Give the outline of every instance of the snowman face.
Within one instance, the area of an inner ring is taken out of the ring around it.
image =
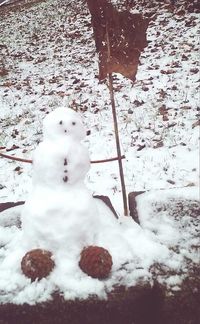
[[[62,107],[63,108],[58,108],[56,109],[48,115],[46,117],[43,124],[43,130],[44,140],[49,139],[47,140],[52,140],[62,138],[67,136],[79,141],[83,139],[86,135],[86,131],[83,125],[80,117],[78,113],[77,113],[71,109],[66,108]]]

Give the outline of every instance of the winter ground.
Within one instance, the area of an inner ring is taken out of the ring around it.
[[[16,11],[0,9],[0,40],[1,64],[5,71],[0,76],[0,147],[2,152],[15,156],[31,159],[33,151],[42,138],[41,125],[46,113],[62,105],[70,107],[80,112],[86,126],[90,133],[85,142],[89,149],[92,161],[116,156],[114,134],[108,88],[106,82],[98,82],[98,58],[95,52],[95,46],[90,23],[90,16],[85,4],[81,1],[48,0]],[[150,25],[148,31],[149,45],[142,54],[137,76],[137,81],[133,84],[119,75],[114,75],[114,83],[121,143],[126,158],[123,162],[127,192],[166,188],[178,188],[188,186],[198,186],[199,166],[199,41],[199,15],[195,13],[175,13],[166,6],[162,6]],[[0,202],[25,200],[31,186],[31,165],[0,158]],[[118,213],[123,212],[117,161],[103,164],[92,164],[87,179],[87,184],[94,194],[108,195]],[[158,12],[156,6],[143,9],[144,12]],[[131,12],[141,11],[142,7],[138,5]],[[122,5],[124,1],[117,1],[118,5]]]
[[[49,0],[40,2],[35,1],[33,6],[17,8],[12,6],[0,11],[0,48],[1,52],[0,87],[0,143],[1,151],[11,155],[31,159],[35,148],[42,139],[42,121],[47,113],[60,106],[67,106],[80,112],[90,134],[85,141],[90,152],[91,160],[109,158],[116,155],[111,109],[107,84],[98,80],[98,58],[96,54],[88,10],[82,1]],[[152,189],[182,188],[190,186],[189,190],[181,189],[173,194],[186,200],[198,200],[199,150],[199,75],[198,31],[199,17],[197,13],[182,13],[178,10],[174,11],[168,6],[158,7],[155,0],[155,6],[147,6],[144,10],[146,14],[158,12],[154,17],[148,31],[149,45],[142,54],[137,76],[137,80],[134,84],[118,75],[114,75],[114,81],[121,142],[125,156],[124,167],[127,191],[144,191]],[[133,285],[140,278],[152,280],[151,264],[159,262],[179,275],[170,276],[167,284],[175,289],[180,289],[179,285],[187,274],[188,268],[187,260],[198,264],[198,255],[194,250],[198,243],[198,224],[197,219],[189,224],[188,212],[181,218],[180,229],[165,211],[160,210],[160,200],[162,203],[162,191],[147,194],[147,202],[138,197],[138,206],[140,211],[146,210],[142,219],[143,229],[130,218],[121,217],[120,225],[105,208],[101,207],[103,226],[94,229],[99,233],[94,244],[106,246],[112,254],[114,264],[110,278],[105,282],[92,279],[81,272],[78,265],[81,248],[74,244],[75,252],[66,250],[65,245],[60,244],[60,249],[64,249],[63,258],[54,251],[57,266],[48,279],[32,283],[21,274],[20,261],[26,250],[20,240],[21,231],[15,226],[7,227],[8,218],[13,217],[13,225],[17,222],[22,206],[10,214],[9,210],[2,214],[1,239],[1,294],[1,301],[6,302],[11,300],[17,303],[43,301],[49,298],[57,286],[67,299],[78,297],[85,298],[94,292],[103,299],[115,284]],[[32,165],[0,158],[0,202],[25,200],[31,188]],[[123,214],[117,162],[99,164],[92,164],[86,182],[92,192],[109,196],[119,214]],[[132,11],[141,11],[142,7],[136,6]],[[154,210],[150,209],[148,201],[153,202]],[[89,236],[95,230],[91,228],[88,232]],[[116,1],[121,8],[123,1]],[[169,198],[174,191],[168,191]],[[24,0],[19,3],[31,3]],[[187,226],[188,231],[182,231]]]

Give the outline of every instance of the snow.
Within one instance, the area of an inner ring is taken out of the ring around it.
[[[190,187],[188,188],[180,188],[164,190],[152,190],[136,197],[138,215],[140,223],[143,229],[155,234],[158,241],[168,247],[170,250],[175,252],[176,257],[172,256],[170,259],[165,261],[165,265],[171,266],[180,270],[180,264],[182,269],[186,269],[188,260],[192,260],[194,263],[199,264],[199,240],[200,224],[198,210],[195,215],[195,209],[200,207],[199,196],[200,192],[198,187]],[[167,279],[167,284],[171,280]]]
[[[189,187],[191,188],[171,189],[165,190],[163,195],[163,190],[156,190],[148,192],[143,195],[136,197],[137,205],[141,226],[146,229],[156,232],[159,241],[172,246],[176,245],[180,240],[180,229],[177,225],[183,223],[185,216],[181,218],[181,222],[175,225],[174,219],[171,214],[173,207],[173,202],[185,200],[186,204],[199,201],[199,188],[195,187]],[[182,238],[181,236],[182,241],[188,239],[188,243],[191,243],[190,237],[191,235],[189,228],[187,229]],[[169,205],[168,208],[161,206],[163,205]],[[189,209],[186,214],[189,218]],[[197,226],[199,226],[198,219],[197,220]],[[180,214],[180,210],[178,213]]]
[[[98,70],[97,59],[90,21],[90,14],[83,5],[81,14],[77,5],[69,5],[64,1],[48,1],[48,4],[42,2],[33,8],[8,15],[2,18],[3,42],[8,48],[2,50],[4,63],[10,68],[8,77],[2,78],[0,115],[2,126],[0,140],[0,145],[9,149],[15,144],[19,146],[12,154],[32,159],[32,152],[42,137],[42,121],[47,113],[60,105],[72,107],[80,112],[87,129],[92,133],[84,140],[90,151],[91,160],[106,158],[116,156],[112,117],[108,90],[105,83],[99,83],[97,78]],[[191,183],[198,185],[199,165],[199,127],[192,126],[198,119],[199,92],[198,87],[198,73],[191,73],[190,69],[198,68],[198,15],[190,14],[181,19],[167,11],[160,15],[149,25],[148,34],[149,45],[141,55],[141,64],[138,69],[137,80],[134,84],[119,75],[113,75],[122,150],[126,156],[124,163],[127,191],[174,187],[167,180],[173,181],[175,186],[185,186]],[[7,201],[8,197],[12,200],[24,200],[30,189],[31,166],[1,159],[1,184],[3,188],[0,192],[1,201]],[[99,195],[103,193],[109,196],[118,212],[122,213],[120,186],[118,179],[118,169],[117,162],[93,165],[88,175],[90,189]],[[158,109],[166,105],[168,121],[163,120],[163,116]],[[17,20],[20,22],[20,30],[13,28]],[[166,71],[173,70],[173,74],[162,74],[162,70]],[[18,165],[21,169],[20,175],[14,170]],[[181,67],[171,68],[174,63]],[[142,104],[137,107],[135,100]],[[157,143],[164,145],[156,148]],[[27,20],[30,26],[27,30]],[[17,129],[19,135],[14,135]],[[11,85],[6,86],[7,80]],[[137,150],[144,146],[142,150]],[[186,58],[182,59],[183,54]]]
[[[141,223],[142,227],[135,223],[132,218],[122,216],[117,220],[109,208],[100,200],[93,198],[84,183],[84,178],[90,166],[89,160],[86,149],[81,142],[85,133],[83,125],[78,114],[68,108],[57,108],[44,119],[44,133],[43,140],[35,150],[33,162],[33,187],[24,206],[17,209],[21,214],[21,228],[17,228],[14,221],[13,227],[0,227],[2,234],[1,245],[6,248],[1,249],[0,284],[0,291],[4,291],[0,298],[1,303],[9,301],[19,304],[26,302],[30,304],[50,299],[53,292],[58,289],[66,299],[86,298],[91,294],[95,294],[100,298],[106,298],[106,292],[110,291],[117,284],[123,284],[127,287],[136,284],[139,279],[152,281],[152,274],[148,271],[154,263],[159,262],[165,264],[172,269],[179,269],[183,261],[184,250],[181,255],[174,253],[173,255],[168,247],[169,243],[173,246],[181,239],[179,233],[175,227],[173,220],[163,214],[164,221],[153,218],[152,213],[148,208],[148,201],[162,201],[162,191],[147,194],[146,204],[138,197],[138,210],[145,209]],[[83,248],[92,245],[104,247],[110,252],[113,262],[112,272],[107,280],[103,281],[89,277],[79,269],[80,254]],[[32,284],[29,279],[24,276],[20,267],[21,261],[26,252],[35,248],[45,249],[52,252],[55,267],[48,277]],[[12,223],[18,216],[14,207],[14,216],[12,211],[3,212],[2,222],[5,226],[5,212]],[[197,193],[193,187],[187,192],[187,199],[197,199]],[[180,282],[174,278],[168,281],[169,286],[176,286]],[[179,197],[179,193],[175,190],[169,190],[168,196]],[[67,171],[67,180],[63,178],[64,171]],[[155,236],[155,225],[157,231]]]
[[[26,206],[20,206],[0,213],[0,302],[29,303],[41,302],[51,298],[51,293],[59,289],[66,299],[86,298],[91,294],[97,294],[99,298],[106,298],[106,293],[116,284],[134,285],[139,279],[151,281],[153,276],[149,270],[153,262],[160,262],[170,269],[186,268],[185,257],[189,257],[198,263],[198,256],[189,250],[191,242],[184,231],[185,237],[181,246],[182,235],[180,229],[174,226],[174,222],[164,213],[157,215],[163,220],[158,222],[149,204],[154,200],[162,201],[162,192],[155,189],[179,188],[194,185],[192,189],[174,189],[171,193],[198,200],[199,172],[199,127],[195,125],[199,117],[199,73],[194,70],[199,68],[198,39],[199,19],[197,14],[188,14],[182,17],[162,9],[150,25],[148,31],[148,38],[151,42],[142,54],[137,75],[137,81],[133,84],[119,75],[114,75],[114,84],[122,152],[126,157],[123,162],[127,192],[136,191],[157,190],[151,194],[147,193],[147,202],[141,201],[140,210],[145,211],[142,221],[143,229],[130,218],[124,218],[117,163],[92,164],[88,173],[89,156],[93,160],[116,156],[113,126],[108,88],[106,82],[99,83],[97,58],[90,20],[89,12],[83,4],[71,3],[61,0],[51,0],[37,4],[31,8],[9,13],[1,17],[0,22],[2,42],[6,47],[2,48],[3,62],[10,73],[0,79],[0,147],[12,148],[14,144],[19,147],[9,153],[34,160],[34,167],[38,168],[39,173],[33,173],[31,165],[0,158],[0,202],[27,200]],[[47,129],[42,129],[42,122],[49,119],[58,106],[74,108],[79,113],[86,129],[92,132],[81,143],[81,152],[77,155],[84,155],[84,163],[75,167],[78,172],[74,171],[75,161],[73,160],[70,172],[74,182],[84,178],[88,171],[85,183],[81,180],[77,186],[73,184],[72,194],[63,181],[63,171],[55,167],[63,157],[63,146],[71,156],[76,154],[73,142],[59,145],[63,141],[58,133],[51,132],[51,128],[54,124],[54,118],[50,119]],[[23,239],[19,224],[20,214],[26,215],[24,219],[30,227],[28,215],[40,238],[35,244],[53,249],[55,260],[57,266],[47,279],[32,283],[21,273],[20,262],[28,247],[33,245],[35,237],[32,231],[28,231],[30,240]],[[90,278],[79,269],[78,262],[81,249],[87,241],[108,248],[113,258],[113,266],[111,275],[105,282]],[[113,216],[108,208],[99,200],[91,198],[90,191],[96,194],[108,195],[120,217],[118,222]],[[98,225],[87,224],[84,229],[83,222],[76,214],[81,212],[81,205],[86,210],[91,206],[90,216],[94,218]],[[69,218],[76,218],[77,225],[71,224],[62,227],[62,215],[74,209]],[[74,226],[68,242],[79,241],[80,244],[69,244],[65,247],[61,244],[65,230],[71,231],[69,226]],[[169,286],[177,290],[179,279],[169,279]],[[171,244],[178,244],[181,253],[176,253],[171,250]],[[55,223],[54,214],[60,215],[60,221]],[[52,223],[59,235],[53,236]],[[49,189],[57,180],[56,184],[57,190]],[[86,234],[82,243],[80,238],[81,232]],[[13,227],[7,228],[8,218]],[[51,241],[44,239],[47,235],[51,237]],[[135,11],[142,11],[139,4]],[[36,227],[40,220],[43,226]],[[52,169],[51,175],[45,168]],[[32,175],[35,189],[32,189]],[[67,201],[63,210],[63,201]],[[41,209],[43,217],[39,219]],[[186,218],[183,224],[188,225]],[[163,114],[163,106],[167,109]],[[32,221],[34,215],[36,224]]]
[[[52,233],[43,241],[39,235],[38,245],[33,247],[47,248],[53,250],[53,258],[56,266],[50,275],[40,281],[31,283],[30,280],[23,275],[20,268],[20,263],[22,258],[27,251],[28,245],[24,239],[23,232],[19,229],[14,232],[12,237],[8,237],[5,243],[6,251],[2,256],[2,260],[0,268],[1,277],[0,282],[1,291],[5,291],[0,296],[0,301],[4,303],[10,301],[19,304],[26,302],[30,304],[50,299],[53,291],[58,290],[63,294],[66,299],[82,298],[86,298],[91,294],[95,294],[100,298],[106,298],[106,293],[112,289],[115,284],[125,284],[127,287],[136,284],[138,280],[151,280],[151,275],[148,270],[150,265],[156,260],[164,260],[168,257],[169,253],[168,249],[151,238],[130,218],[123,218],[118,221],[105,204],[97,199],[95,200],[98,209],[100,224],[90,227],[87,223],[87,228],[82,228],[85,221],[84,217],[78,224],[74,214],[74,224],[75,228],[70,236],[68,234],[64,240],[61,234],[62,228],[58,228],[59,219],[58,216],[54,222],[49,219],[44,226],[48,229],[52,227],[57,235],[53,237]],[[113,261],[113,265],[111,274],[109,278],[104,280],[93,279],[82,272],[78,265],[81,249],[87,244],[84,240],[79,242],[77,237],[83,230],[88,234],[88,238],[91,239],[90,244],[101,246],[107,249],[111,253]],[[35,232],[34,221],[29,224],[33,225],[28,233],[26,223],[26,235],[28,235],[28,241],[32,243],[32,236],[39,233]],[[61,215],[69,221],[68,215]],[[38,222],[42,223],[42,214],[41,210],[41,218]],[[22,208],[22,216],[26,208]],[[55,241],[60,243],[55,247]],[[60,224],[63,226],[63,219]],[[64,209],[59,206],[59,210]],[[30,213],[29,217],[34,217]],[[92,217],[87,214],[87,218]],[[43,235],[47,234],[44,230]],[[49,218],[52,216],[48,214]]]

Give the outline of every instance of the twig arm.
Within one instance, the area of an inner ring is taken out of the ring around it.
[[[0,152],[0,156],[11,160],[22,162],[28,163],[32,163],[32,160],[21,158],[5,154]]]
[[[30,159],[19,158],[19,157],[8,155],[0,152],[0,157],[3,157],[11,160],[27,163],[31,163],[34,162]],[[89,161],[93,164],[101,163],[110,162],[118,160],[118,157],[113,157],[115,158],[111,158],[99,160]],[[123,154],[120,159],[125,159],[125,157]]]

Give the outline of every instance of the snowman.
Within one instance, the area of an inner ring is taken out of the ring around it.
[[[43,140],[36,149],[33,158],[33,188],[29,198],[27,200],[22,213],[22,224],[23,240],[26,244],[26,248],[40,248],[49,250],[54,253],[62,247],[71,248],[75,247],[78,249],[93,243],[95,239],[95,231],[98,227],[99,223],[98,209],[94,198],[84,184],[85,177],[90,167],[90,161],[87,148],[81,142],[87,134],[79,116],[74,110],[60,107],[55,110],[46,116],[43,125]]]

